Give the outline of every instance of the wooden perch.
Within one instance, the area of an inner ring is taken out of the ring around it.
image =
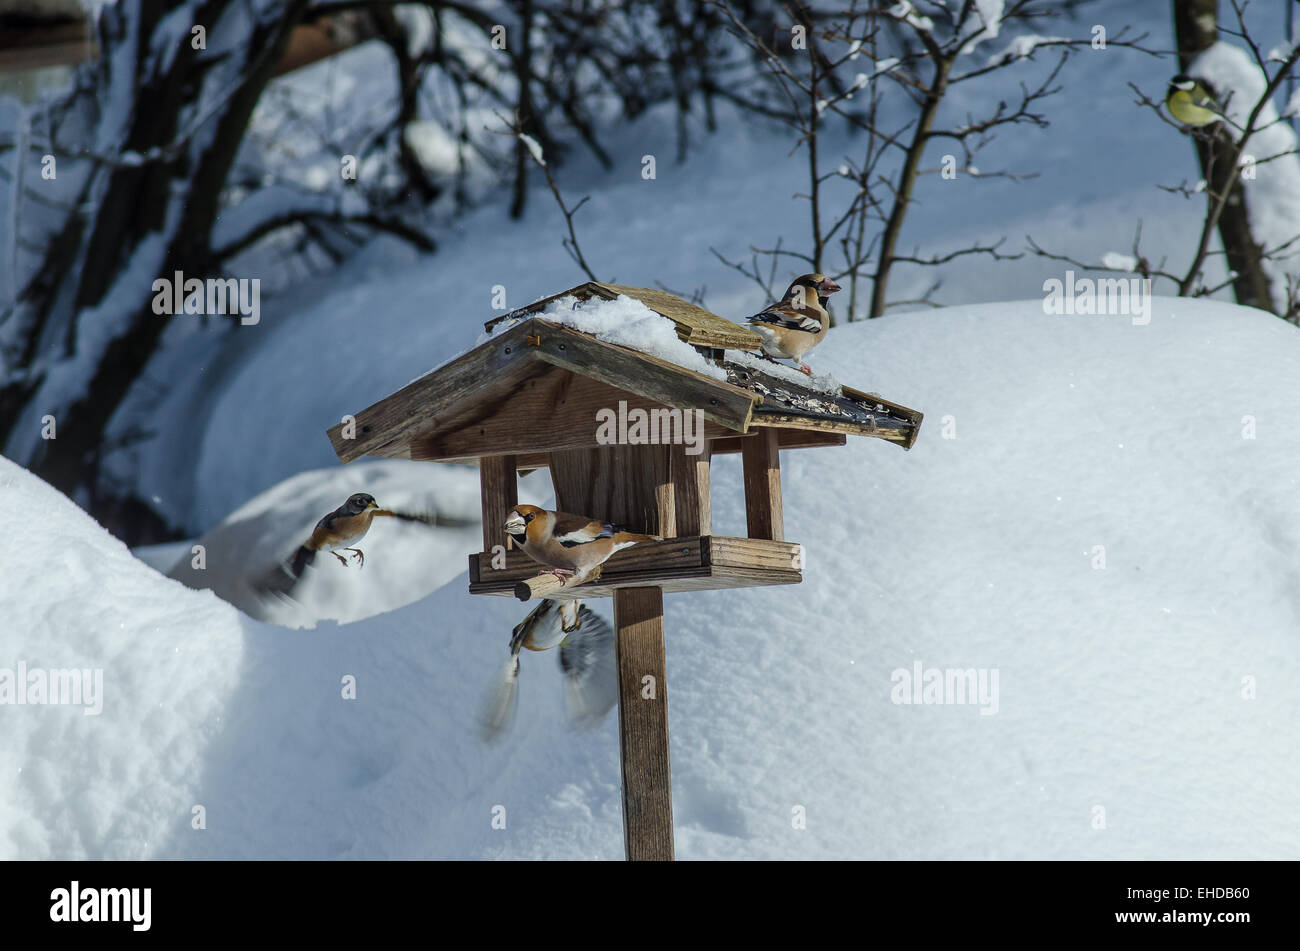
[[[527,601],[543,597],[566,586],[565,582],[557,576],[549,574],[541,574],[536,577],[517,582],[514,588],[514,595],[521,601]]]
[[[513,590],[515,597],[522,601],[527,601],[548,596],[564,588],[571,588],[599,578],[602,566],[598,566],[587,578],[580,582],[575,582],[572,577],[564,579],[552,574],[540,574],[535,577],[523,580],[516,583]]]

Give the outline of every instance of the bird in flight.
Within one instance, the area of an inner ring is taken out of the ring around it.
[[[436,516],[429,514],[410,514],[380,508],[374,497],[367,493],[352,494],[341,506],[319,519],[308,539],[278,565],[258,586],[266,592],[287,594],[301,578],[306,568],[313,564],[318,553],[325,551],[337,558],[346,568],[350,565],[349,557],[355,556],[359,568],[364,566],[365,554],[356,546],[367,534],[375,517],[390,517],[432,525],[438,523]]]
[[[544,599],[512,632],[509,659],[498,681],[492,686],[481,720],[483,737],[490,741],[501,737],[513,721],[517,707],[520,655],[523,649],[540,652],[559,646],[559,661],[563,675],[566,704],[571,722],[576,726],[589,726],[599,722],[617,700],[614,636],[610,622],[593,612],[581,601],[559,601]]]

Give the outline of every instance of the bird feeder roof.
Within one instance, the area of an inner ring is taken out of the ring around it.
[[[345,462],[367,455],[472,463],[482,456],[516,454],[522,465],[544,465],[549,451],[595,446],[595,410],[627,403],[630,408],[700,410],[715,452],[739,451],[741,438],[764,426],[779,430],[781,448],[844,444],[847,435],[870,436],[911,448],[918,434],[922,413],[846,386],[836,395],[770,373],[746,363],[718,361],[728,377],[725,382],[668,361],[528,314],[563,296],[589,288],[589,295],[610,299],[627,293],[675,322],[680,338],[717,354],[726,339],[747,340],[754,333],[663,291],[588,283],[489,322],[490,329],[511,316],[524,319],[498,330],[490,339],[354,415],[355,422],[336,425],[328,433],[338,457]]]
[[[756,333],[664,290],[609,284],[591,281],[550,296],[487,321],[484,328],[490,332],[496,326],[541,311],[554,301],[570,295],[582,301],[594,298],[613,300],[619,296],[631,297],[673,322],[680,340],[695,346],[755,351],[761,350],[762,338]]]

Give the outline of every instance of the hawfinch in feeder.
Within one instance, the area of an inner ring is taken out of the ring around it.
[[[762,347],[764,356],[771,360],[782,358],[794,360],[804,373],[811,375],[812,371],[801,358],[822,341],[829,327],[829,315],[825,308],[828,297],[842,288],[832,280],[822,274],[807,274],[798,278],[790,285],[782,299],[749,319],[750,326],[763,338]]]
[[[513,719],[517,704],[518,680],[521,650],[544,651],[559,645],[559,657],[570,720],[577,727],[597,724],[617,700],[614,636],[610,623],[589,609],[580,601],[559,602],[544,598],[512,632],[509,659],[500,679],[490,692],[482,720],[484,739],[496,740]]]
[[[596,574],[601,565],[617,551],[642,542],[659,541],[661,537],[625,531],[614,525],[585,517],[549,511],[530,505],[517,505],[506,514],[505,531],[526,554],[545,567],[543,573],[553,574],[562,581],[571,576],[573,584],[580,584]]]

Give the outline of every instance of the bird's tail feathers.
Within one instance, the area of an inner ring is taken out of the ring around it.
[[[293,555],[285,564],[286,569],[291,577],[296,580],[300,578],[305,568],[313,563],[317,552],[304,544],[298,548]]]
[[[275,564],[250,583],[254,591],[265,598],[277,600],[293,600],[290,596],[305,570],[314,560],[316,552],[306,546],[301,546],[288,558]]]
[[[630,544],[641,543],[664,540],[662,536],[626,531],[617,531],[613,536],[616,543],[626,543]]]
[[[500,676],[491,686],[480,717],[480,728],[482,737],[489,742],[497,741],[508,731],[514,719],[517,707],[519,662],[518,653],[512,653]]]

